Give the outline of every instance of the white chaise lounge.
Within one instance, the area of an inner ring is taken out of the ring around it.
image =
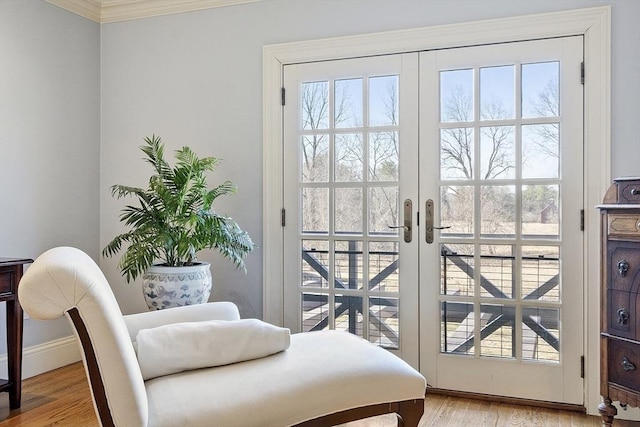
[[[102,426],[138,427],[143,426],[222,426],[329,426],[384,413],[397,413],[399,426],[417,426],[424,410],[425,378],[399,358],[365,340],[345,332],[328,331],[292,334],[289,349],[266,357],[221,366],[190,370],[147,380],[143,379],[132,341],[140,330],[178,322],[239,319],[237,307],[227,301],[123,316],[106,279],[94,261],[82,251],[74,248],[61,247],[49,250],[38,258],[24,275],[19,286],[19,299],[26,312],[34,319],[53,319],[67,315],[78,338],[97,416]]]

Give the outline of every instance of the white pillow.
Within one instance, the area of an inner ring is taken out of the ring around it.
[[[229,321],[216,320],[208,321],[176,323],[139,331],[134,345],[144,380],[188,370],[223,365],[264,357],[288,349],[290,342],[290,330],[269,324],[256,319],[244,319]]]

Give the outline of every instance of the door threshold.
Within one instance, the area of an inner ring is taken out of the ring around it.
[[[428,386],[426,394],[435,394],[463,398],[487,401],[501,403],[530,406],[543,408],[586,413],[586,407],[579,404],[572,404],[529,399],[495,395],[478,393],[444,389],[436,388]]]

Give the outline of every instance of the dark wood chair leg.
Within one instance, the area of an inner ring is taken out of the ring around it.
[[[599,413],[601,414],[602,420],[602,427],[613,427],[613,420],[616,414],[617,416],[617,411],[616,407],[612,405],[612,401],[606,397],[603,402],[598,407]]]
[[[418,399],[416,400],[408,401],[404,401],[399,403],[399,408],[397,412],[398,418],[398,427],[417,427],[424,412],[424,399]]]

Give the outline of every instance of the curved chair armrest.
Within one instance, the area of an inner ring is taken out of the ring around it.
[[[233,302],[213,302],[203,304],[186,306],[154,311],[144,312],[133,314],[123,316],[132,342],[137,335],[139,330],[157,327],[163,325],[184,322],[192,322],[212,320],[236,320],[240,319],[238,308]]]

